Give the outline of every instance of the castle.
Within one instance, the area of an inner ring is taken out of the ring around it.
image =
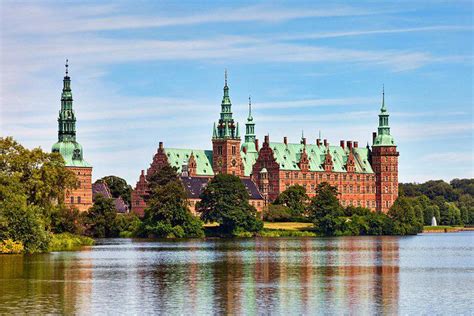
[[[68,74],[68,63],[66,59],[66,70],[63,82],[63,87],[61,97],[61,107],[58,119],[58,141],[52,147],[52,152],[57,152],[61,154],[65,162],[67,169],[71,170],[76,176],[78,180],[78,185],[75,189],[67,191],[65,195],[65,204],[70,208],[76,208],[82,212],[87,211],[92,205],[92,166],[83,159],[83,148],[76,140],[76,119],[73,107],[73,101],[71,87],[71,80]]]
[[[241,143],[239,124],[234,121],[226,72],[224,90],[219,121],[213,125],[212,150],[167,148],[161,142],[146,173],[143,169],[132,195],[132,211],[143,217],[146,206],[146,198],[149,192],[146,178],[166,164],[177,168],[188,196],[192,212],[196,213],[195,206],[199,199],[199,194],[211,178],[216,174],[231,174],[240,177],[249,192],[251,204],[261,211],[283,191],[293,185],[302,185],[310,197],[314,196],[318,184],[326,182],[337,188],[339,201],[344,206],[360,206],[376,211],[387,212],[398,196],[398,153],[394,138],[390,135],[389,116],[383,95],[379,118],[378,132],[373,133],[372,146],[360,147],[357,141],[340,141],[339,146],[330,145],[327,140],[318,139],[312,144],[302,137],[300,143],[289,143],[286,136],[282,142],[270,142],[270,136],[265,136],[261,149],[255,134],[255,124],[251,111],[251,103],[249,97],[249,112],[246,124],[244,142]]]

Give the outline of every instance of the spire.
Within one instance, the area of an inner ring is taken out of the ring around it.
[[[236,126],[236,132],[235,136],[236,138],[240,138],[239,125],[238,121],[237,123]]]
[[[232,114],[232,106],[229,94],[228,80],[227,69],[226,69],[224,74],[225,76],[225,84],[223,89],[224,91],[221,106],[220,118],[217,125],[217,138],[232,138],[236,137],[236,126],[233,119]]]
[[[396,146],[393,138],[390,134],[389,118],[389,114],[385,104],[385,97],[384,88],[383,86],[382,95],[382,104],[379,115],[379,121],[378,132],[373,145],[376,146]]]
[[[63,79],[63,87],[61,95],[61,108],[59,113],[58,122],[58,141],[76,141],[76,135],[75,124],[76,120],[73,108],[73,101],[71,87],[71,82],[70,78],[68,74],[68,59],[66,59],[65,68],[65,75]]]
[[[247,121],[253,121],[253,118],[251,112],[251,97],[249,94],[249,104],[248,102],[249,108],[249,112]]]

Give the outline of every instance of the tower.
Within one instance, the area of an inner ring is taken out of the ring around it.
[[[372,148],[372,164],[376,178],[376,209],[384,213],[388,212],[388,211],[398,196],[398,158],[399,154],[393,137],[390,135],[389,116],[384,100],[384,91],[383,89],[382,104],[379,115],[379,121],[378,132],[374,134],[374,138]]]
[[[251,97],[249,95],[249,112],[246,124],[245,142],[242,144],[242,148],[245,152],[246,153],[256,153],[257,149],[255,143],[256,139],[255,130],[255,123],[254,123],[251,111],[252,111]]]
[[[59,112],[58,123],[58,141],[52,146],[52,152],[60,153],[64,160],[67,168],[75,173],[78,180],[78,184],[77,188],[65,193],[65,203],[68,207],[72,207],[76,208],[80,211],[87,211],[92,205],[92,166],[83,159],[83,148],[76,140],[76,120],[73,108],[73,101],[71,87],[71,80],[68,74],[68,60],[66,60],[66,69],[63,81],[63,87],[61,97],[61,108]]]
[[[243,167],[240,152],[240,139],[238,122],[237,124],[232,117],[231,101],[229,95],[229,88],[227,84],[227,71],[225,71],[225,78],[224,93],[221,105],[221,109],[220,118],[217,125],[215,123],[214,125],[212,141],[213,145],[213,169],[215,173],[232,174],[238,176],[243,176]]]

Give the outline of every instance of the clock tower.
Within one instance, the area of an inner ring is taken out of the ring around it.
[[[220,118],[216,125],[214,123],[212,140],[213,146],[213,168],[215,175],[220,173],[236,175],[240,177],[244,175],[242,160],[240,154],[240,142],[241,142],[238,123],[235,123],[232,117],[231,101],[229,95],[229,88],[227,84],[227,71],[225,71],[225,78],[224,93],[221,105],[221,109]]]

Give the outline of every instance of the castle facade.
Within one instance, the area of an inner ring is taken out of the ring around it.
[[[250,195],[250,203],[260,211],[286,189],[293,185],[302,185],[310,197],[314,196],[318,184],[325,182],[337,187],[340,203],[344,206],[359,206],[368,208],[374,211],[387,212],[398,196],[398,153],[394,138],[390,135],[389,116],[383,95],[379,118],[378,131],[373,133],[372,146],[360,147],[357,141],[342,141],[337,145],[332,145],[325,139],[316,139],[315,143],[309,143],[303,135],[299,143],[290,143],[285,136],[282,142],[270,142],[270,136],[265,136],[261,149],[255,133],[255,124],[251,110],[251,103],[249,98],[249,110],[243,142],[240,136],[239,123],[234,121],[226,73],[224,89],[219,120],[213,125],[212,150],[167,148],[161,141],[146,174],[143,169],[132,195],[132,211],[143,217],[146,206],[146,198],[149,192],[146,178],[166,164],[177,168],[191,204],[191,210],[196,213],[194,206],[199,200],[199,194],[213,176],[220,173],[236,175],[241,178]]]

